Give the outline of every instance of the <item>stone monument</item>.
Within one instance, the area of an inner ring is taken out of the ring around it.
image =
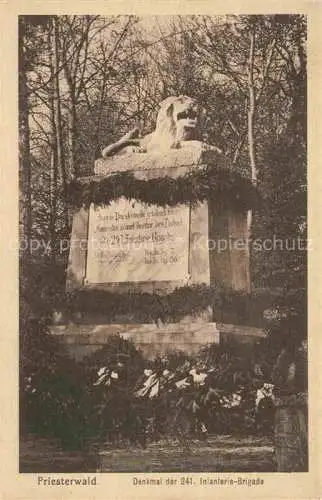
[[[215,172],[224,172],[224,156],[219,149],[200,141],[200,122],[201,110],[196,101],[186,96],[168,98],[161,103],[155,131],[142,139],[138,139],[136,129],[130,132],[116,143],[105,148],[101,159],[95,162],[94,175],[89,178],[78,179],[77,188],[86,190],[86,200],[81,200],[73,216],[72,230],[66,288],[70,294],[81,294],[93,303],[93,307],[78,307],[68,318],[62,314],[53,329],[53,333],[66,335],[77,348],[79,355],[102,345],[111,334],[118,333],[125,338],[133,340],[149,358],[172,349],[179,349],[193,353],[202,345],[219,341],[221,333],[227,326],[214,321],[214,308],[207,303],[194,307],[194,291],[218,285],[235,290],[250,291],[249,254],[247,239],[247,210],[251,207],[249,203],[236,203],[242,196],[234,186],[232,192],[220,182],[231,174],[217,175],[213,185],[215,194],[207,180],[212,183],[211,166],[215,165]],[[133,308],[125,309],[129,298],[139,300],[137,308],[151,297],[164,303],[176,294],[180,294],[180,290],[187,291],[191,305],[191,313],[185,300],[175,311],[175,320],[137,321]],[[113,315],[97,309],[96,296],[101,298],[106,293],[106,310],[113,309],[114,297],[123,304],[120,315],[118,308]],[[243,180],[251,193],[249,180]],[[205,185],[200,187],[200,178]]]

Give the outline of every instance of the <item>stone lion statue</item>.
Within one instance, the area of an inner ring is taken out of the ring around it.
[[[132,130],[115,143],[110,145],[103,149],[102,154],[103,158],[111,156],[122,151],[122,154],[132,152],[147,152],[167,150],[174,148],[179,148],[187,144],[192,145],[192,141],[199,144],[201,143],[201,133],[200,126],[203,111],[195,99],[189,97],[184,95],[168,97],[159,104],[160,108],[157,116],[156,127],[154,131],[142,138],[138,138],[139,132],[137,128]]]

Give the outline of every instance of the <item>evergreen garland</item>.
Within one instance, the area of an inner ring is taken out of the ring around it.
[[[173,178],[168,176],[146,180],[137,179],[131,171],[113,174],[109,176],[94,176],[73,181],[68,185],[67,196],[70,205],[75,208],[88,207],[92,202],[96,205],[108,205],[114,200],[124,197],[129,200],[134,199],[144,203],[162,206],[174,206],[178,204],[190,204],[194,205],[205,200],[209,200],[222,207],[233,207],[240,209],[247,210],[256,206],[258,199],[258,194],[250,179],[230,169],[219,167],[212,165],[186,174],[177,178]]]
[[[73,208],[88,207],[92,203],[98,206],[108,205],[114,200],[124,197],[129,200],[134,199],[144,203],[162,206],[174,206],[178,204],[195,204],[207,200],[223,208],[235,208],[241,210],[247,210],[256,206],[259,199],[258,193],[250,179],[231,169],[213,164],[195,170],[177,178],[167,176],[148,180],[137,179],[131,171],[121,172],[105,176],[97,175],[72,181],[68,186],[68,201]],[[223,290],[216,286],[195,285],[181,287],[168,294],[135,292],[119,293],[105,290],[89,289],[78,290],[62,298],[59,309],[74,318],[81,312],[84,316],[94,314],[102,315],[106,321],[113,321],[118,317],[125,315],[137,323],[170,322],[177,322],[187,315],[197,315],[210,306],[216,311],[216,321],[220,321],[224,318],[218,317],[225,309],[235,310],[241,322],[248,322],[246,308],[250,302],[248,293]]]
[[[84,322],[84,317],[94,315],[102,315],[105,321],[114,321],[121,316],[130,317],[132,321],[140,323],[152,323],[156,322],[169,323],[177,322],[187,315],[198,315],[211,305],[215,314],[215,320],[220,322],[226,319],[222,316],[228,314],[232,317],[237,318],[240,324],[262,324],[262,311],[271,304],[272,299],[270,295],[251,293],[222,288],[215,286],[201,285],[181,286],[168,294],[161,295],[157,293],[131,291],[124,293],[116,293],[108,290],[90,289],[82,289],[69,293],[62,297],[56,307],[74,321],[80,315],[84,316],[79,321]]]

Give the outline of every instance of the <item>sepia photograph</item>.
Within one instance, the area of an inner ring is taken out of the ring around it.
[[[80,481],[95,481],[99,473],[130,473],[137,485],[158,481],[161,473],[240,473],[256,473],[253,482],[263,473],[309,473],[308,405],[307,256],[311,242],[307,235],[307,17],[303,14],[151,15],[91,15],[17,15],[19,184],[19,472],[38,474],[38,485],[50,480],[47,474],[86,473]],[[218,480],[214,475],[199,478],[209,485]]]

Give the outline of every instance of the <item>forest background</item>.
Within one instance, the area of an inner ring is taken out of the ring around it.
[[[287,335],[293,330],[306,337],[307,163],[307,95],[306,18],[301,15],[239,16],[166,16],[148,17],[126,16],[105,17],[97,15],[63,16],[19,16],[19,131],[20,243],[21,377],[23,382],[30,370],[42,370],[47,364],[49,344],[41,345],[37,340],[40,325],[51,317],[57,297],[63,294],[68,252],[60,243],[69,239],[71,228],[71,217],[68,201],[68,187],[71,181],[93,173],[94,162],[105,146],[116,141],[131,128],[138,126],[143,135],[153,130],[159,102],[170,95],[185,94],[197,99],[207,112],[203,133],[204,140],[219,147],[232,168],[250,178],[260,193],[260,207],[251,215],[251,241],[267,241],[265,248],[251,245],[252,296],[268,292],[272,299],[266,314],[281,334],[282,317],[287,319]]]
[[[204,140],[221,148],[233,167],[251,178],[258,187],[262,200],[260,208],[254,215],[251,238],[282,239],[284,244],[252,254],[252,279],[255,287],[305,286],[305,252],[291,244],[299,237],[306,238],[306,18],[299,15],[234,17],[183,16],[138,18],[134,16],[103,17],[99,16],[19,16],[19,105],[21,221],[21,255],[25,258],[55,264],[67,261],[58,242],[71,232],[66,193],[68,184],[72,179],[93,173],[93,166],[102,149],[135,126],[144,134],[153,130],[159,102],[167,96],[184,94],[196,98],[207,111],[207,119],[204,128]]]

